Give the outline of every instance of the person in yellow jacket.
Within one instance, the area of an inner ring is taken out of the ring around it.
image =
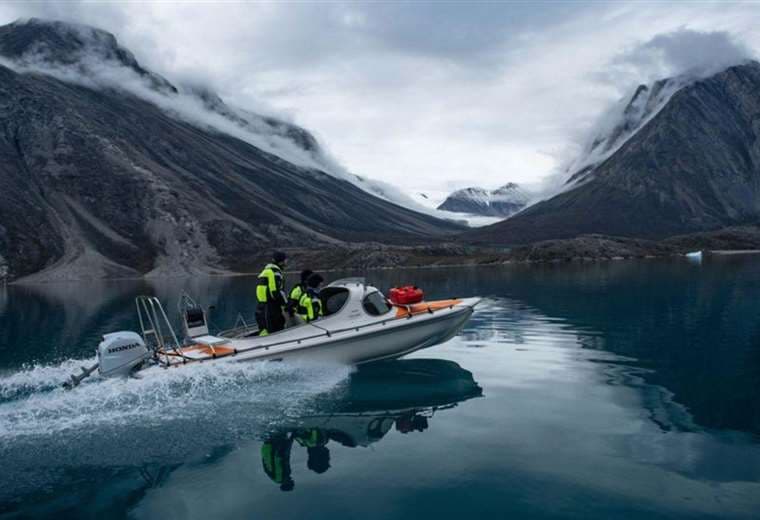
[[[314,273],[308,277],[306,290],[302,295],[299,301],[298,309],[298,313],[302,320],[308,323],[317,319],[323,315],[322,304],[319,293],[320,287],[324,279],[321,275]]]
[[[262,465],[265,472],[272,481],[279,485],[282,491],[289,491],[293,490],[295,485],[290,464],[290,457],[293,438],[286,433],[279,433],[271,436],[264,441],[261,448]]]
[[[287,258],[284,252],[276,251],[273,255],[271,263],[267,264],[258,277],[256,291],[257,307],[255,315],[261,336],[280,331],[285,327],[285,319],[283,312],[286,305],[286,298],[284,288],[284,277],[282,272]]]
[[[319,428],[311,428],[297,431],[292,436],[299,444],[307,449],[307,468],[318,474],[326,472],[330,467],[330,452],[326,445],[330,441],[328,432]]]
[[[295,487],[290,460],[294,440],[307,449],[307,468],[319,474],[323,473],[330,468],[330,455],[329,450],[326,446],[330,439],[328,432],[318,428],[310,428],[289,432],[276,432],[269,435],[263,442],[261,448],[261,458],[264,471],[269,478],[280,487],[281,491],[292,491]]]
[[[301,296],[307,291],[307,280],[313,273],[311,269],[306,269],[301,272],[300,278],[300,282],[292,287],[289,293],[288,298],[287,309],[289,316],[293,317],[298,308]]]

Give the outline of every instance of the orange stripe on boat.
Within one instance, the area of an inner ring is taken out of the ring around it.
[[[397,318],[420,314],[447,308],[460,304],[462,300],[456,299],[450,299],[446,300],[442,300],[412,304],[407,306],[396,306],[396,316]]]

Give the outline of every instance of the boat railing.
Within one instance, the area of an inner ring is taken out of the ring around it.
[[[249,325],[241,313],[239,313],[232,328],[226,329],[218,332],[217,335],[221,337],[230,338],[250,336],[251,335],[258,332],[258,326]]]
[[[158,298],[154,296],[138,296],[136,300],[139,321],[143,338],[147,344],[151,346],[156,353],[165,357],[164,364],[169,365],[169,359],[170,351],[185,362],[194,361],[183,354],[181,344]],[[391,322],[398,322],[395,315],[378,321],[331,330],[314,323],[304,324],[320,331],[319,333],[298,338],[276,341],[278,334],[272,334],[271,339],[276,340],[269,343],[234,349],[236,354],[258,350],[268,350],[273,347],[294,343],[299,344],[303,342],[321,337],[328,337],[350,331],[359,331],[370,327],[385,326]],[[228,338],[239,338],[256,333],[258,328],[248,324],[243,316],[239,313],[234,328],[219,332],[218,336]],[[413,319],[416,314],[409,312],[405,319]],[[434,314],[435,310],[428,306],[428,314]],[[407,311],[412,311],[407,305],[399,307],[407,307]],[[454,303],[447,307],[453,309]]]
[[[389,323],[398,323],[398,319],[394,317],[390,317],[379,321],[332,330],[322,327],[313,322],[308,323],[303,325],[319,329],[322,333],[301,337],[297,339],[290,339],[236,349],[236,353],[250,352],[256,350],[267,350],[270,348],[293,343],[300,344],[305,341],[322,337],[332,337],[333,335],[351,331],[359,331],[370,327],[385,326]],[[428,307],[428,314],[433,314],[437,311]],[[405,319],[412,319],[416,314],[410,314]],[[445,308],[453,309],[455,305],[451,304]],[[268,337],[276,338],[278,333],[276,333]],[[221,334],[224,337],[234,337],[224,335],[227,331]]]
[[[137,296],[136,304],[142,337],[146,343],[157,355],[165,358],[162,363],[166,366],[170,365],[169,356],[174,355],[186,362],[192,360],[184,355],[180,341],[159,299],[154,296]],[[265,350],[282,345],[295,343],[297,344],[320,337],[328,337],[350,331],[358,331],[370,327],[385,326],[390,322],[397,322],[395,316],[370,323],[330,330],[315,323],[305,324],[321,332],[296,339],[277,341],[276,334],[271,338],[276,341],[265,344],[236,349],[235,354],[261,349]],[[238,337],[242,334],[250,334],[256,332],[257,328],[250,326],[240,313],[233,329],[219,333],[219,336],[229,338]],[[406,319],[412,319],[415,314],[410,312]],[[434,313],[433,309],[429,309],[430,314]]]
[[[247,347],[237,347],[233,354],[240,354],[257,350],[268,350],[273,347],[278,347],[284,345],[300,344],[313,339],[327,337],[332,337],[333,335],[351,331],[359,331],[371,327],[384,326],[392,322],[397,322],[398,320],[394,318],[387,318],[380,321],[336,329],[331,330],[320,326],[314,323],[307,323],[302,326],[312,327],[319,330],[320,333],[307,336],[303,336],[297,339],[287,339],[259,345],[254,345]],[[242,330],[241,326],[218,333],[218,336],[231,339],[240,338],[240,335],[230,335],[237,330]],[[186,358],[182,354],[181,348],[177,348],[173,351],[188,361],[197,361],[195,360]],[[277,333],[267,336],[267,338],[277,339]],[[253,332],[259,330],[252,327],[249,329]],[[411,319],[414,315],[410,315],[407,319]],[[161,306],[160,301],[156,305]],[[167,325],[170,326],[167,319]],[[453,308],[453,305],[448,308]],[[150,333],[153,331],[146,331]]]

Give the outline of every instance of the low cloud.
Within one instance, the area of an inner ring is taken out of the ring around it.
[[[111,44],[103,39],[103,33],[84,26],[64,24],[55,24],[56,29],[65,36],[74,31],[79,41],[85,41],[81,50],[61,63],[55,59],[56,50],[38,46],[13,61],[0,57],[0,64],[22,74],[32,73],[48,75],[65,82],[82,85],[90,88],[122,91],[155,105],[174,117],[204,129],[227,134],[242,140],[270,154],[275,155],[303,168],[325,170],[338,175],[345,175],[335,163],[317,150],[308,150],[298,145],[258,115],[231,107],[226,107],[231,113],[220,113],[209,108],[206,101],[198,95],[199,88],[196,84],[192,89],[174,91],[173,85],[161,76],[140,74],[132,68],[110,57],[107,46]],[[19,24],[30,23],[22,19]]]
[[[643,43],[639,44],[617,56],[610,65],[610,70],[617,73],[624,72],[633,77],[638,77],[640,82],[648,82],[658,79],[682,75],[697,77],[706,77],[726,68],[752,59],[753,51],[728,31],[701,31],[683,28],[674,31],[658,35]]]
[[[743,63],[753,58],[753,51],[729,31],[702,31],[680,27],[676,30],[660,33],[645,41],[632,44],[628,49],[613,56],[594,77],[600,84],[609,85],[619,91],[619,98],[604,105],[593,122],[572,138],[573,142],[562,155],[555,172],[546,178],[540,189],[540,198],[547,198],[576,184],[567,182],[574,175],[598,164],[618,150],[639,128],[654,117],[664,107],[675,92],[696,80],[710,76],[730,66]],[[636,102],[629,106],[634,95],[642,84],[649,88],[636,97]],[[655,91],[651,86],[655,81],[668,80],[661,89]]]

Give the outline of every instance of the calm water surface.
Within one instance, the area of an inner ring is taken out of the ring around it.
[[[760,518],[760,257],[707,260],[701,266],[682,261],[616,262],[590,265],[367,272],[368,280],[384,289],[400,283],[417,283],[432,297],[481,296],[486,298],[462,333],[444,345],[357,371],[347,367],[270,364],[205,364],[129,380],[89,381],[70,393],[58,388],[68,375],[90,359],[102,333],[136,327],[133,298],[138,294],[158,294],[172,311],[183,289],[208,306],[215,328],[231,327],[239,313],[251,317],[254,278],[228,278],[41,285],[0,289],[0,518],[352,518],[365,519],[506,517],[541,518]]]

